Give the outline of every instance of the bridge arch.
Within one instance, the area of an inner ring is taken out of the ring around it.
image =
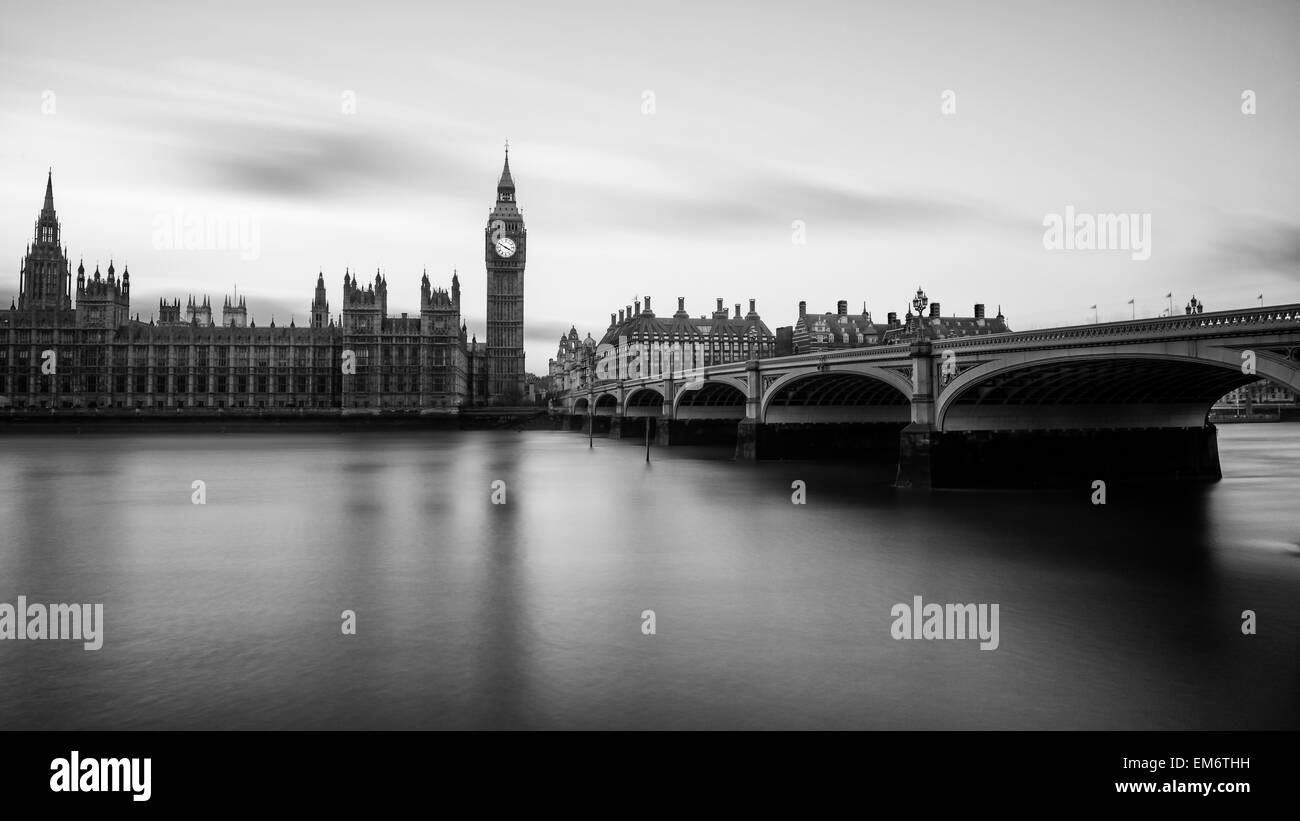
[[[593,406],[593,415],[612,416],[616,414],[618,407],[618,399],[613,393],[602,393],[597,397]]]
[[[746,392],[731,379],[709,380],[697,390],[679,391],[674,401],[674,418],[679,419],[741,419],[745,418]]]
[[[656,387],[642,386],[633,389],[628,393],[624,402],[623,414],[630,417],[661,416],[664,399],[662,392]]]
[[[1242,351],[1248,347],[1202,346],[1192,354],[1184,353],[1187,343],[1066,353],[1061,351],[1021,352],[976,366],[960,374],[937,398],[935,424],[940,431],[1185,427],[1202,427],[1212,403],[1232,390],[1260,379],[1268,379],[1294,391],[1300,391],[1300,363],[1263,351],[1256,351],[1256,374],[1242,374]]]
[[[803,422],[815,423],[872,422],[897,422],[905,424],[911,420],[911,381],[898,372],[865,366],[860,368],[846,367],[822,370],[805,368],[784,375],[773,382],[763,394],[759,419],[763,423]]]
[[[573,403],[571,412],[574,414],[587,414],[589,406],[589,401],[587,397],[583,396],[584,397],[578,397]]]

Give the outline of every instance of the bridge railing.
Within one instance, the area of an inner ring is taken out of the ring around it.
[[[1289,305],[1168,317],[1148,318],[1107,323],[1068,326],[984,336],[941,340],[945,347],[978,347],[988,345],[1001,345],[1011,342],[1055,342],[1073,340],[1097,341],[1101,339],[1138,336],[1176,337],[1190,334],[1212,336],[1222,333],[1225,328],[1244,328],[1250,326],[1261,328],[1300,328],[1300,305]]]

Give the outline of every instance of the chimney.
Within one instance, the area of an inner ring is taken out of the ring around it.
[[[837,314],[841,316],[846,316],[847,312],[848,304],[846,300],[841,300],[837,302]]]
[[[801,318],[806,316],[806,301],[800,301],[798,305],[798,314]]]
[[[976,319],[985,319],[985,305],[982,303],[976,303],[974,306],[974,315]]]
[[[749,299],[749,311],[747,317],[749,319],[756,319],[758,316],[756,310],[756,299]]]
[[[650,314],[652,313],[651,306],[651,297],[647,296],[645,299],[645,313]]]
[[[898,317],[896,312],[889,312],[887,315],[887,327],[893,328],[898,326]]]
[[[735,314],[734,319],[741,319],[741,304],[737,302],[734,306]]]
[[[641,302],[638,300],[634,301],[635,311],[635,315],[640,315],[641,311]]]
[[[610,325],[611,328],[615,327],[616,323],[616,314],[612,312],[610,316],[611,320]]]
[[[723,304],[723,298],[717,298],[717,303],[716,312],[721,313],[725,311]]]
[[[936,302],[932,302],[930,305],[930,316],[932,319],[936,319],[940,317],[940,304]]]
[[[632,305],[628,304],[625,309],[626,311],[626,317],[629,321],[634,315],[632,309]]]
[[[625,313],[623,309],[619,309],[618,318],[620,325],[625,321]]]
[[[684,297],[678,297],[678,312],[685,312],[684,305]]]

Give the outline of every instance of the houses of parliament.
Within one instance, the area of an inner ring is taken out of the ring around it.
[[[205,409],[253,412],[275,409],[339,409],[343,412],[453,409],[473,405],[519,405],[524,394],[523,303],[526,232],[517,204],[507,153],[484,235],[487,282],[487,340],[466,336],[458,274],[453,274],[449,289],[433,287],[426,272],[420,283],[420,314],[389,316],[387,278],[377,272],[372,281],[350,271],[344,273],[342,314],[337,322],[330,312],[323,273],[318,274],[307,325],[258,326],[248,320],[246,297],[225,298],[218,317],[210,298],[160,301],[157,319],[142,321],[131,313],[131,276],[127,268],[88,272],[79,263],[74,279],[54,205],[51,171],[32,241],[21,264],[19,296],[0,314],[0,406],[12,409]]]

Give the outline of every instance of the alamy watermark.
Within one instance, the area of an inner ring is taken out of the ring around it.
[[[1067,205],[1064,214],[1047,213],[1042,221],[1046,229],[1043,236],[1043,246],[1049,250],[1130,250],[1132,260],[1145,261],[1151,257],[1151,213],[1118,213],[1098,214],[1076,213],[1072,205]]]
[[[212,251],[239,251],[241,260],[250,261],[260,258],[260,223],[256,217],[244,212],[216,211],[207,212],[185,209],[176,209],[170,212],[158,212],[153,219],[152,247],[158,250]]]
[[[8,639],[21,640],[83,640],[85,650],[94,652],[102,648],[104,637],[103,604],[72,604],[54,603],[47,605],[39,603],[27,604],[27,596],[19,595],[16,606],[6,602],[0,604],[0,640]]]
[[[53,774],[50,779],[50,789],[54,792],[128,792],[132,794],[132,800],[137,802],[148,801],[151,796],[151,758],[80,758],[79,751],[73,750],[67,758],[56,758],[51,761],[50,768]]]
[[[899,603],[890,608],[893,619],[891,634],[895,640],[911,639],[950,640],[980,639],[980,650],[996,650],[999,645],[999,604],[942,604],[933,603],[923,604],[922,596],[916,595],[911,604]]]

